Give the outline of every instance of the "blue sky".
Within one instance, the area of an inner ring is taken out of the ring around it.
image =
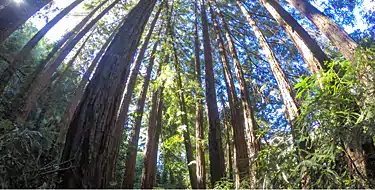
[[[74,9],[68,16],[63,19],[54,27],[47,33],[46,37],[52,41],[56,41],[67,31],[73,28],[86,13],[83,9],[83,3],[82,3]],[[361,11],[365,10],[375,9],[375,1],[371,0],[364,0],[363,6],[358,7],[354,10],[354,14],[356,18],[356,23],[354,27],[348,26],[344,26],[345,30],[350,33],[357,29],[363,30],[367,28],[367,25],[360,13]],[[30,22],[34,23],[39,30],[46,24],[45,19],[36,17],[31,17]],[[54,0],[54,6],[61,9],[69,5],[74,0]],[[48,14],[49,18],[53,18],[53,16],[59,12],[56,12]],[[13,0],[18,2],[22,4],[24,0]],[[320,7],[315,4],[316,8],[320,8]],[[324,1],[326,0],[319,0]]]

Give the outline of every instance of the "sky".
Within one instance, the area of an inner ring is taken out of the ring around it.
[[[47,33],[46,38],[50,39],[51,41],[55,41],[65,34],[65,32],[71,29],[85,16],[85,12],[83,9],[83,3],[82,3],[74,9],[68,16],[64,18],[57,24]],[[344,26],[345,29],[349,34],[357,29],[363,30],[367,28],[367,25],[365,21],[361,16],[360,12],[364,10],[365,11],[370,9],[375,10],[375,0],[364,0],[363,6],[359,8],[358,7],[354,10],[354,14],[356,18],[356,23],[354,27],[348,26]],[[36,17],[33,17],[29,20],[40,30],[46,23],[45,19]],[[60,10],[69,5],[74,0],[54,0],[54,6],[60,8]],[[47,16],[51,19],[59,12],[57,11]],[[24,0],[13,0],[18,2],[22,4]],[[318,8],[320,6],[315,6]],[[326,0],[319,0],[324,1]]]

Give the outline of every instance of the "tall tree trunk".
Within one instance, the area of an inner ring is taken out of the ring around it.
[[[2,93],[13,75],[23,64],[23,60],[52,27],[54,26],[65,16],[74,8],[84,0],[75,0],[75,1],[63,10],[49,22],[31,38],[28,42],[14,58],[12,62],[8,64],[8,66],[6,70],[1,74],[0,78],[2,78],[1,82],[0,83],[0,93]]]
[[[233,164],[232,157],[231,141],[230,134],[230,128],[228,125],[228,121],[227,116],[228,118],[226,106],[224,99],[222,100],[223,110],[223,120],[225,132],[226,144],[226,152],[227,170],[227,176],[229,180],[232,180],[233,178],[233,172],[232,174],[233,169],[232,162]]]
[[[156,91],[155,89],[152,99],[152,106],[149,121],[148,131],[148,135],[145,152],[144,157],[144,165],[142,173],[141,186],[142,189],[152,189],[154,186],[156,174],[157,156],[158,146],[162,123],[161,124],[162,119],[163,99],[163,90],[164,88],[162,84]]]
[[[216,16],[213,10],[211,5],[209,4],[210,11],[212,20],[213,20],[214,30],[218,44],[219,50],[219,56],[222,63],[225,82],[230,106],[231,115],[232,121],[231,119],[234,135],[234,142],[237,150],[236,163],[236,187],[238,187],[239,183],[243,180],[249,175],[249,160],[247,148],[247,144],[245,138],[244,130],[245,130],[243,125],[244,121],[244,116],[241,110],[242,106],[240,101],[238,100],[233,78],[229,62],[224,46],[224,41],[220,34],[220,30]]]
[[[112,32],[110,36],[103,45],[91,63],[89,67],[83,76],[79,84],[75,90],[74,96],[73,97],[65,111],[63,116],[60,122],[60,126],[61,128],[59,132],[59,136],[57,142],[59,143],[63,143],[65,135],[66,135],[67,128],[80,101],[84,92],[87,83],[88,83],[89,79],[97,65],[97,64],[112,40],[117,32],[121,24]]]
[[[286,115],[287,119],[292,126],[294,121],[299,115],[299,106],[294,92],[285,74],[280,65],[279,61],[274,53],[271,48],[262,32],[255,22],[247,11],[244,13],[256,36],[261,47],[265,53],[269,63],[270,63],[271,69],[276,80],[281,93],[284,105],[286,109]],[[303,175],[304,180],[302,182],[302,188],[307,188],[310,178],[307,172]],[[303,152],[306,148],[306,141],[301,141],[303,142],[298,143],[299,149]],[[299,155],[303,161],[304,157],[304,153],[299,152]]]
[[[204,50],[205,72],[206,94],[208,124],[209,132],[208,136],[209,140],[209,152],[210,162],[211,184],[214,188],[215,183],[221,179],[224,175],[225,170],[224,163],[224,158],[221,139],[220,124],[218,115],[218,111],[216,94],[215,81],[213,67],[212,49],[210,43],[209,30],[205,4],[205,0],[201,0],[201,12],[202,28],[204,44]]]
[[[0,44],[1,44],[16,30],[23,24],[33,15],[37,12],[43,7],[51,2],[53,0],[27,0],[27,2],[22,3],[18,3],[15,1],[11,1],[6,4],[3,0],[0,4]]]
[[[194,26],[194,56],[197,86],[196,91],[196,166],[197,184],[197,188],[202,189],[206,189],[206,172],[205,166],[204,143],[204,137],[203,114],[203,94],[201,76],[200,49],[200,45],[198,31],[198,4],[197,0],[195,0],[194,11],[195,15]]]
[[[28,91],[29,91],[31,86],[34,82],[37,77],[41,74],[43,70],[50,61],[61,48],[64,44],[69,44],[70,42],[73,38],[84,26],[100,8],[104,6],[109,0],[106,0],[101,3],[94,9],[82,20],[70,31],[63,36],[56,44],[53,48],[43,60],[38,65],[35,70],[33,74],[30,75],[26,81],[26,84],[24,84],[19,93],[20,98],[21,97],[25,96]]]
[[[99,63],[97,70],[88,85],[77,109],[74,115],[66,136],[66,141],[61,161],[61,168],[67,168],[72,165],[75,167],[59,172],[62,179],[61,187],[66,188],[101,188],[108,187],[111,181],[112,165],[115,154],[119,150],[113,150],[114,145],[112,139],[123,134],[116,134],[117,131],[115,125],[117,115],[126,77],[126,73],[129,68],[136,49],[147,21],[157,0],[140,0],[138,4],[129,12],[122,26]]]
[[[183,87],[181,75],[182,71],[181,66],[179,62],[177,49],[175,45],[174,33],[172,25],[170,21],[171,21],[173,13],[173,6],[172,4],[172,8],[168,22],[168,26],[169,34],[171,38],[171,41],[173,53],[173,60],[174,66],[176,70],[177,80],[178,96],[179,98],[180,110],[182,113],[181,117],[182,123],[184,126],[185,124],[185,129],[183,132],[185,149],[186,153],[189,176],[190,182],[192,189],[198,189],[197,185],[196,166],[192,163],[194,160],[193,147],[192,149],[189,130],[189,121],[188,121],[186,105],[184,88]]]
[[[285,0],[291,4],[300,12],[306,17],[326,36],[343,55],[346,59],[354,63],[354,56],[355,50],[358,45],[341,27],[328,17],[321,12],[309,2],[305,0]]]
[[[196,166],[192,163],[194,160],[193,147],[192,149],[189,130],[189,124],[187,114],[186,104],[183,85],[182,82],[181,75],[182,71],[181,66],[178,61],[177,53],[177,49],[173,43],[174,59],[174,65],[176,70],[177,78],[177,84],[179,96],[180,109],[182,113],[181,117],[182,121],[182,124],[185,125],[185,129],[183,132],[185,149],[186,151],[187,162],[189,173],[190,182],[193,189],[197,189]],[[172,38],[173,40],[173,35]]]
[[[260,45],[263,50],[264,51],[269,63],[270,63],[271,69],[276,80],[282,96],[285,107],[286,107],[287,117],[291,124],[298,116],[299,114],[298,108],[298,104],[293,90],[285,74],[280,65],[279,61],[274,53],[271,48],[259,27],[257,25],[255,21],[251,18],[250,14],[246,11],[244,13],[256,36]]]
[[[136,115],[132,135],[129,142],[127,151],[126,156],[125,167],[126,165],[124,177],[122,185],[122,188],[129,189],[133,189],[134,185],[134,178],[136,162],[137,151],[140,132],[143,113],[144,113],[144,109],[148,88],[150,83],[151,75],[155,60],[157,45],[159,43],[155,43],[152,51],[151,56],[144,80],[141,93],[140,93],[135,113]],[[161,64],[158,66],[161,67]]]
[[[257,124],[255,120],[253,108],[251,104],[250,94],[248,88],[238,56],[237,51],[235,47],[234,42],[231,36],[229,27],[220,9],[218,7],[217,12],[222,21],[224,29],[225,35],[229,48],[230,53],[234,63],[236,75],[240,85],[240,89],[242,106],[244,115],[245,122],[245,126],[247,131],[248,140],[249,138],[250,156],[252,164],[250,171],[250,181],[251,185],[254,185],[256,181],[256,171],[255,173],[256,164],[253,159],[260,150],[260,139],[256,137],[256,132]],[[242,152],[243,150],[236,147],[237,152]],[[214,1],[216,0],[211,0]]]
[[[122,101],[118,117],[115,126],[116,124],[116,130],[119,130],[115,133],[118,134],[123,134],[123,132],[126,121],[128,117],[128,110],[130,105],[131,99],[136,83],[139,70],[149,43],[151,37],[163,6],[161,4],[152,22],[151,23],[150,28],[148,32],[136,59],[132,65],[132,67],[130,72],[129,77],[126,82],[125,92],[123,95]],[[114,145],[114,149],[119,149],[120,146],[122,141],[122,136],[118,136],[118,139],[115,139]],[[113,164],[114,166],[112,167],[116,168],[116,163],[117,159],[115,159]],[[156,50],[158,42],[155,42],[154,47],[155,51]],[[113,174],[111,175],[115,176],[115,170],[113,170]],[[117,158],[117,153],[116,156]]]
[[[289,37],[294,43],[297,48],[301,54],[305,62],[306,62],[311,73],[315,74],[322,70],[326,68],[324,64],[325,61],[329,61],[329,58],[327,56],[319,46],[318,44],[306,31],[278,2],[278,0],[260,0],[263,5],[273,17],[285,31]],[[246,11],[241,1],[237,0],[237,4],[245,15]]]
[[[26,99],[28,100],[25,105],[21,111],[22,113],[20,119],[27,120],[27,115],[34,106],[35,103],[40,96],[43,91],[48,87],[48,84],[46,83],[56,70],[70,52],[76,45],[92,28],[97,22],[99,20],[115,6],[120,0],[116,0],[104,10],[100,14],[84,27],[84,29],[75,36],[73,40],[62,49],[57,57],[49,65],[45,70],[35,81],[31,88],[31,90]]]

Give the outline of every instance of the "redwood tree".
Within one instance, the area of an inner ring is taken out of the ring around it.
[[[114,145],[110,138],[117,138],[116,130],[115,124],[125,80],[126,72],[130,66],[136,49],[147,21],[155,5],[156,0],[140,0],[136,6],[129,12],[123,24],[98,65],[98,67],[92,79],[89,83],[78,107],[74,115],[66,136],[66,141],[61,160],[61,167],[67,169],[60,172],[62,179],[61,187],[66,188],[103,188],[108,187],[111,181],[113,166],[110,164],[115,157],[114,153],[119,151],[112,149]]]
[[[201,0],[201,12],[202,28],[204,47],[204,56],[205,72],[206,94],[207,112],[209,131],[208,135],[209,145],[210,172],[211,176],[211,184],[214,188],[215,183],[221,179],[224,175],[225,170],[224,163],[224,158],[221,139],[220,123],[219,119],[217,103],[216,91],[214,73],[213,69],[213,65],[212,50],[210,42],[209,29],[205,4],[205,0]]]

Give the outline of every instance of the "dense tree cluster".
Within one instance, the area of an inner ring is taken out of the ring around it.
[[[373,13],[375,5],[364,8],[364,1],[310,0],[184,0],[70,0],[64,8],[57,5],[59,0],[4,0],[0,4],[0,188],[191,188],[195,189],[222,188],[375,188],[375,164],[375,53]],[[66,18],[78,21],[54,43],[46,36]],[[343,29],[358,27],[357,16],[367,21],[367,27],[349,34]],[[44,26],[36,28],[35,21],[46,22]]]

